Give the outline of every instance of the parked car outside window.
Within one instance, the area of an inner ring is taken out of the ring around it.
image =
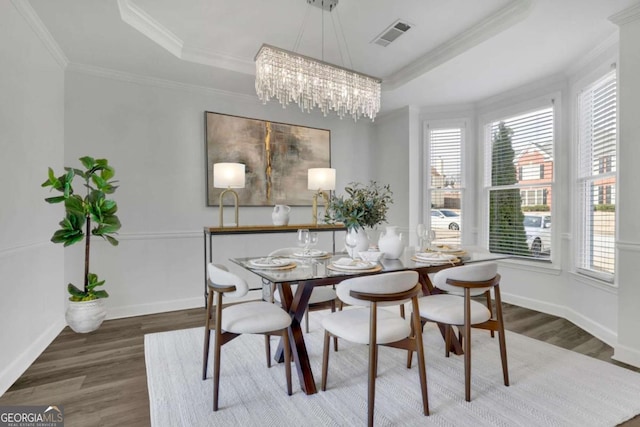
[[[525,214],[523,223],[527,237],[527,243],[532,254],[537,257],[544,253],[545,254],[550,254],[551,246],[551,216],[547,214]]]
[[[460,214],[455,211],[447,209],[431,209],[431,227],[436,228],[454,230],[460,230]]]

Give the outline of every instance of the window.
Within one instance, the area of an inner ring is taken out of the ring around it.
[[[551,197],[553,189],[554,109],[552,106],[489,123],[486,127],[486,185],[488,198],[489,214],[487,223],[488,233],[488,245],[491,252],[504,253],[526,257],[549,259],[551,255]]]
[[[614,277],[615,257],[614,241],[616,222],[615,214],[616,200],[617,107],[617,92],[616,71],[611,71],[607,75],[584,89],[578,96],[578,155],[577,182],[579,198],[578,209],[579,224],[576,266],[579,272],[612,282]]]
[[[427,145],[425,152],[427,157],[425,163],[428,171],[427,186],[428,190],[425,199],[425,222],[429,217],[429,227],[436,232],[436,243],[445,243],[460,244],[460,239],[462,227],[462,155],[463,127],[434,128],[427,125],[426,132],[426,139]],[[431,214],[426,213],[430,210]]]

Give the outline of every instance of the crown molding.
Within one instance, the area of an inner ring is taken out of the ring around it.
[[[118,0],[118,6],[121,19],[126,23],[168,51],[179,59],[195,63],[217,67],[251,75],[255,74],[255,66],[254,62],[241,58],[195,47],[186,46],[184,41],[130,0]]]
[[[68,66],[69,61],[65,54],[46,27],[30,4],[28,0],[11,0],[12,4],[27,22],[35,33],[43,43],[56,62],[60,65],[63,70]]]
[[[184,44],[182,40],[148,14],[142,9],[129,0],[118,0],[118,7],[121,19],[126,23],[177,57],[181,58],[183,46]]]
[[[215,52],[208,50],[192,47],[184,47],[183,50],[181,59],[192,62],[226,69],[250,75],[255,75],[255,63],[254,61]]]
[[[383,79],[383,90],[393,90],[401,86],[474,47],[511,27],[525,18],[530,12],[532,0],[514,0],[505,7],[488,17],[477,23],[467,30],[459,34],[428,52],[413,62]]]
[[[619,32],[615,31],[595,47],[575,61],[574,60],[565,72],[566,76],[572,77],[578,74],[583,69],[588,67],[591,62],[596,60],[610,49],[619,43]]]
[[[610,21],[619,26],[621,26],[640,19],[640,2],[613,15],[608,18]]]
[[[89,65],[76,63],[70,63],[67,68],[68,71],[121,81],[138,84],[185,91],[189,92],[204,93],[226,96],[257,102],[258,100],[256,96],[235,92],[228,91],[210,87],[190,84],[169,80],[139,75],[131,73]]]

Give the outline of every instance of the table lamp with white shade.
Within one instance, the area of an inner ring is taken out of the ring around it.
[[[235,226],[239,226],[238,194],[231,188],[244,188],[245,184],[245,165],[238,163],[215,163],[213,166],[213,186],[216,188],[224,188],[219,197],[219,226],[224,228],[223,217],[223,213],[224,209],[223,204],[223,198],[225,194],[229,193],[233,195],[235,212]]]
[[[336,180],[336,170],[332,168],[310,168],[308,171],[308,189],[317,191],[316,192],[313,197],[313,205],[312,210],[313,220],[313,224],[317,225],[318,221],[317,214],[318,196],[323,197],[325,208],[325,212],[328,207],[329,197],[326,191],[330,191],[335,190]]]

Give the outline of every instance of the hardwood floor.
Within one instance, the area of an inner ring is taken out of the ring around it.
[[[200,326],[204,325],[204,309],[192,309],[173,312],[106,321],[97,332],[86,334],[77,334],[66,328],[4,395],[0,396],[0,405],[64,405],[65,426],[146,426],[150,424],[148,395],[144,357],[143,338],[145,334]],[[504,303],[505,324],[509,330],[639,372],[640,370],[612,360],[613,349],[566,320]],[[622,425],[626,427],[640,427],[640,415]]]

